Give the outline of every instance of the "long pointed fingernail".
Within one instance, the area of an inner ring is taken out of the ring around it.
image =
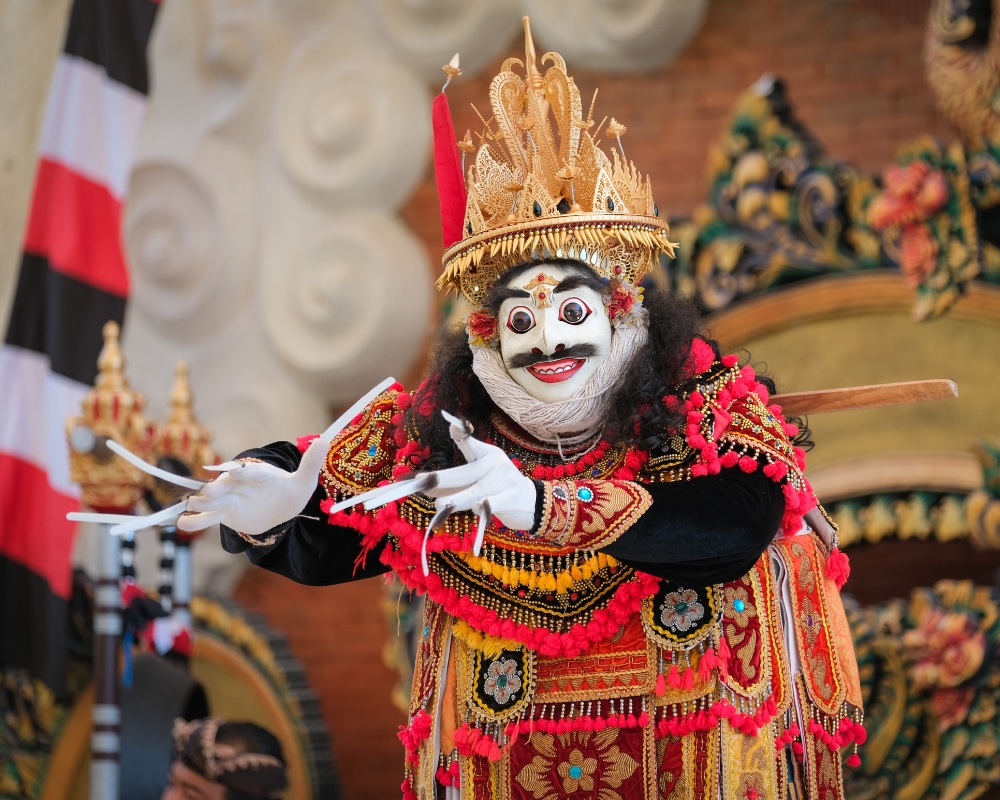
[[[474,431],[473,425],[466,420],[455,416],[442,409],[441,413],[445,420],[449,422],[452,428],[458,428],[457,432],[454,430],[449,431],[453,438],[466,438],[471,435]]]
[[[480,504],[479,521],[476,537],[473,547],[473,555],[480,556],[484,540],[486,530],[492,522],[493,517],[490,503],[488,497]]]
[[[447,518],[449,516],[454,512],[456,506],[452,503],[449,503],[438,510],[432,518],[428,526],[431,531],[435,530],[441,526]]]
[[[228,461],[218,465],[204,465],[203,469],[210,471],[221,472],[229,471],[234,469],[243,467],[244,463],[232,461]]]

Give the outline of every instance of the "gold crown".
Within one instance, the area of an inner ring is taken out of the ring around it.
[[[468,176],[463,238],[444,252],[444,271],[437,284],[439,289],[459,291],[478,306],[500,274],[512,266],[539,258],[575,258],[586,262],[605,277],[637,284],[662,252],[673,255],[676,244],[670,242],[668,223],[659,219],[650,184],[624,156],[620,138],[626,128],[612,119],[604,133],[618,140],[618,150],[612,149],[613,163],[591,135],[593,105],[584,121],[580,94],[560,55],[547,52],[540,62],[553,64],[543,74],[538,71],[528,17],[524,17],[526,60],[508,58],[490,85],[490,104],[499,130],[494,132],[486,120],[482,142]],[[459,147],[467,153],[473,149],[468,133]],[[513,65],[526,66],[526,78],[514,73]]]

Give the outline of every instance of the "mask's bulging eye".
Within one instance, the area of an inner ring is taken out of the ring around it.
[[[535,325],[535,320],[531,310],[523,306],[518,306],[511,310],[508,318],[507,325],[508,329],[516,333],[521,334],[525,333],[532,329]]]
[[[591,309],[583,301],[578,298],[571,298],[566,300],[561,304],[559,312],[559,319],[562,321],[572,325],[578,325],[585,321],[591,313]]]

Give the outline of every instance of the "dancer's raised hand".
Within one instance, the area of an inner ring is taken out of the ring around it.
[[[220,477],[204,486],[199,493],[188,499],[188,508],[192,513],[184,514],[178,519],[177,526],[184,531],[197,531],[218,523],[249,535],[259,535],[297,516],[306,506],[317,486],[319,474],[329,447],[328,442],[318,438],[314,440],[304,454],[297,470],[291,473],[266,463],[250,460],[242,460],[221,465],[215,469],[225,470]]]

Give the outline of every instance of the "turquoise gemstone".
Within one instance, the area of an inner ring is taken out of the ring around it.
[[[744,611],[745,605],[744,601],[738,598],[733,601],[733,606],[736,612],[740,613]]]
[[[368,448],[368,455],[371,457],[375,457],[377,453],[377,446],[373,445]]]
[[[568,771],[569,775],[572,779],[577,780],[582,776],[582,768],[578,765],[572,765]]]
[[[586,487],[580,487],[577,491],[577,495],[579,500],[583,502],[590,502],[593,498],[593,491]]]
[[[425,626],[423,630],[423,634],[424,636],[428,636],[430,632],[430,630],[429,626]]]

